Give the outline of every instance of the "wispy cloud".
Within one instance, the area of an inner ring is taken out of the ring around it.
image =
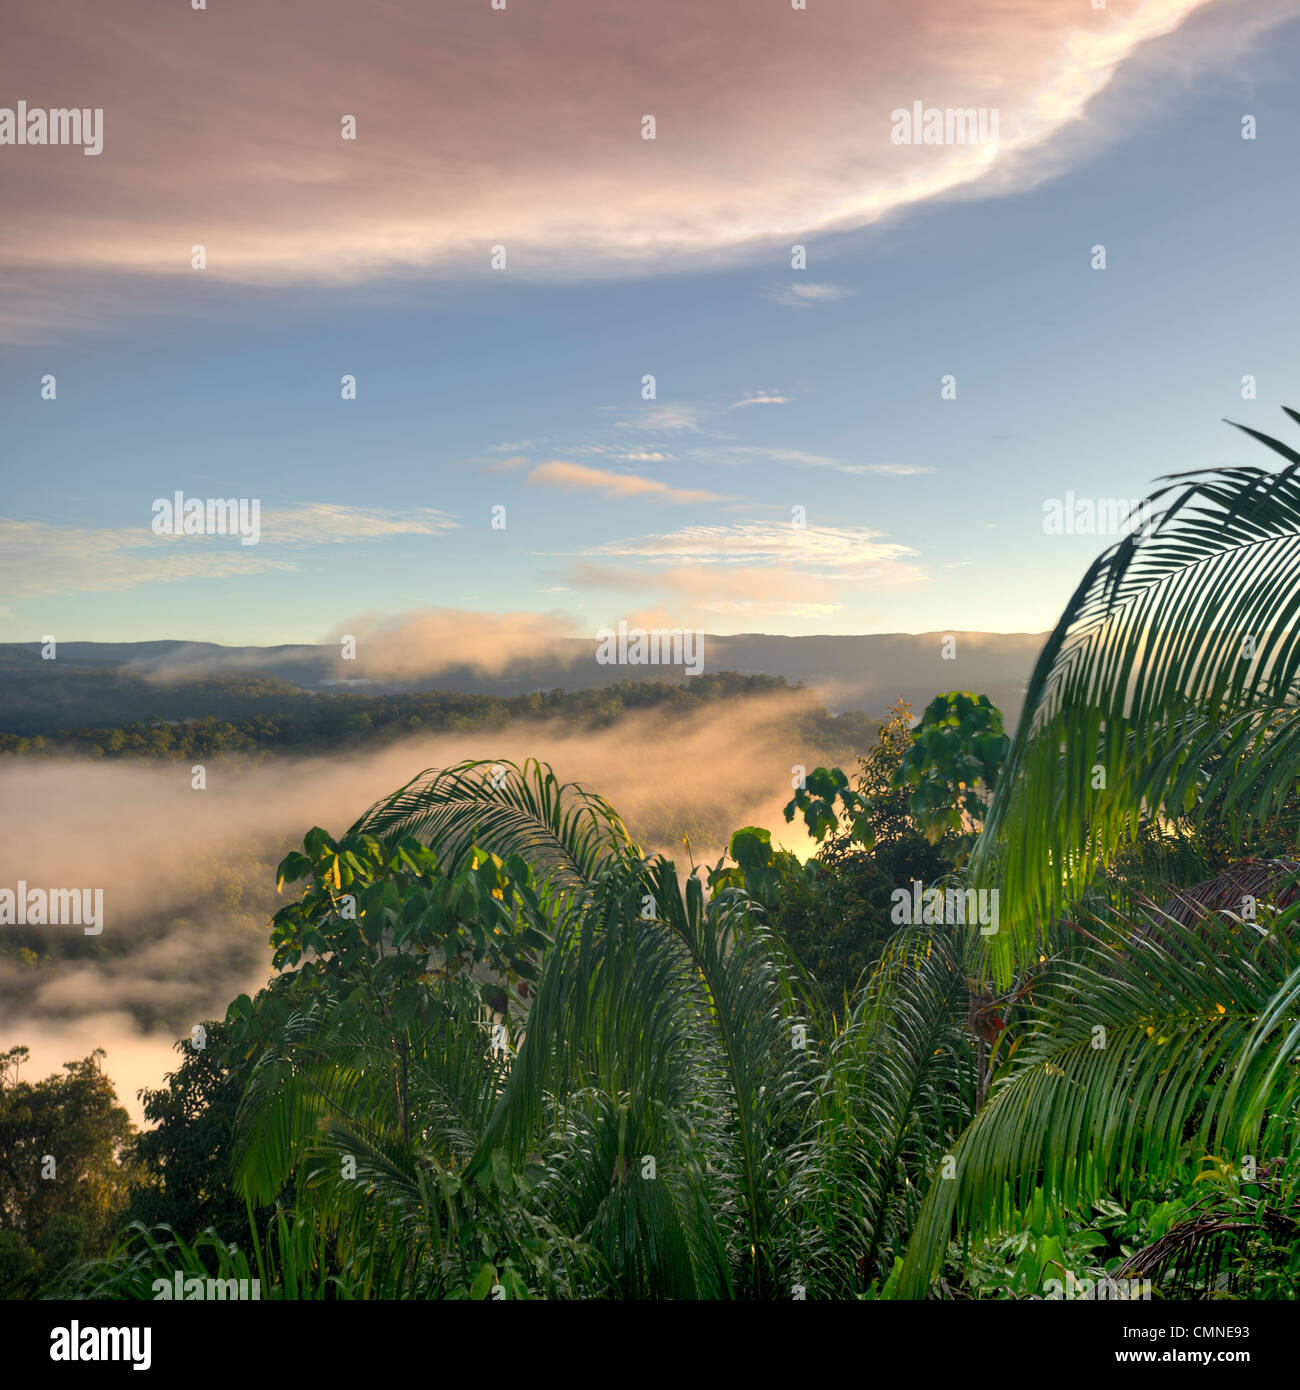
[[[914,550],[867,528],[806,526],[750,521],[744,523],[690,526],[675,531],[608,542],[570,558],[556,579],[601,599],[614,592],[637,593],[644,602],[661,597],[692,622],[723,615],[741,621],[765,618],[823,618],[840,611],[857,591],[915,586],[928,580]]]
[[[357,643],[356,673],[371,678],[412,680],[461,666],[491,677],[540,659],[560,660],[561,640],[576,633],[572,618],[560,611],[495,613],[451,608],[436,608],[395,615],[361,614],[338,624],[331,635],[335,642],[346,633],[355,635]]]
[[[658,463],[671,462],[726,468],[770,464],[781,468],[822,469],[854,476],[908,477],[934,474],[933,466],[907,463],[861,463],[804,449],[780,445],[739,442],[736,433],[724,433],[712,427],[713,421],[742,406],[788,404],[793,398],[774,391],[754,391],[728,404],[687,402],[649,404],[629,415],[626,408],[601,407],[615,430],[641,429],[648,433],[675,432],[682,436],[671,451],[652,447],[627,448],[624,444],[591,440],[547,446],[553,455],[606,459],[621,463]],[[605,488],[609,495],[635,496],[634,489],[646,494],[663,487],[567,462],[542,462],[539,474],[536,458],[523,453],[480,465],[482,473],[513,471],[534,466],[530,481],[575,487],[601,488],[606,478],[625,480]],[[684,492],[679,500],[729,500],[712,494]],[[546,445],[546,441],[530,445],[536,450]]]
[[[911,558],[917,554],[911,547],[886,540],[881,532],[859,527],[798,527],[788,523],[746,522],[742,523],[689,526],[676,531],[608,542],[582,552],[585,556],[630,559],[665,565],[687,562],[711,566],[786,564],[811,573],[826,572],[859,582],[884,583],[914,583],[925,576]]]
[[[841,610],[842,577],[807,573],[791,565],[741,566],[725,569],[681,566],[655,570],[621,569],[611,565],[575,562],[565,571],[572,585],[601,594],[614,591],[670,595],[680,608],[684,600],[693,612],[704,614],[763,617],[822,617]]]
[[[351,543],[390,538],[401,535],[441,535],[460,526],[455,518],[437,509],[415,508],[401,512],[381,509],[317,503],[262,509],[262,542],[293,544]]]
[[[626,407],[606,407],[607,411],[616,412],[625,416],[614,421],[619,428],[644,430],[650,432],[699,432],[704,411],[701,407],[686,403],[659,403],[636,408],[629,414]]]
[[[527,455],[522,453],[491,461],[482,466],[481,471],[490,474],[512,472],[516,471],[527,466],[530,461]]]
[[[634,475],[616,473],[561,461],[553,461],[542,464],[533,470],[528,479],[528,484],[597,492],[609,498],[633,498],[656,499],[673,503],[701,503],[734,500],[705,490],[674,488],[661,481]]]
[[[850,288],[826,282],[793,281],[789,285],[767,292],[767,297],[779,304],[796,308],[809,308],[819,304],[828,303],[852,296],[857,292]]]
[[[149,585],[199,579],[228,578],[293,567],[289,561],[270,555],[260,547],[242,547],[236,538],[223,547],[210,537],[156,537],[147,529],[102,529],[65,527],[0,518],[0,589],[16,598],[33,598],[68,593],[118,591]]]
[[[823,469],[850,475],[913,476],[934,473],[934,468],[925,465],[857,463],[804,450],[771,445],[743,444],[704,444],[689,450],[690,457],[702,463],[730,466],[770,463],[800,468]]]
[[[139,527],[85,528],[0,518],[0,589],[18,598],[33,598],[65,593],[117,591],[148,585],[202,579],[223,579],[267,571],[294,569],[294,562],[283,554],[306,546],[370,542],[405,535],[440,535],[459,526],[455,518],[434,508],[399,512],[314,503],[262,509],[260,543],[244,547],[236,536],[155,535],[146,520]]]

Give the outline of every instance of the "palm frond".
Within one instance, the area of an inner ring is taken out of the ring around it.
[[[1153,519],[1143,535],[1127,535],[1096,559],[1073,595],[1039,658],[1029,686],[1020,725],[971,866],[979,883],[998,882],[1003,892],[1002,914],[1013,930],[1003,935],[1001,969],[1006,974],[1011,955],[1030,956],[1040,924],[1079,898],[1098,870],[1135,839],[1143,814],[1194,812],[1219,796],[1239,812],[1242,830],[1276,813],[1300,766],[1300,715],[1294,700],[1300,646],[1300,456],[1278,441],[1248,430],[1290,461],[1279,473],[1248,466],[1175,475],[1145,503]]]
[[[971,1036],[965,1024],[968,993],[962,940],[949,929],[916,927],[897,932],[858,997],[853,1012],[827,1052],[814,1125],[792,1164],[791,1192],[803,1235],[802,1267],[811,1290],[840,1297],[845,1287],[862,1290],[889,1271],[916,1219],[928,1174],[964,1128],[975,1108],[976,1075]]]
[[[450,768],[425,770],[396,792],[375,803],[350,829],[349,834],[369,833],[383,838],[411,835],[429,844],[443,861],[446,872],[452,875],[472,846],[505,856],[515,852],[534,866],[541,879],[564,889],[589,886],[602,864],[612,857],[637,853],[622,820],[605,800],[574,783],[560,783],[550,767],[530,758],[520,766],[508,761],[470,760]]]
[[[1263,1159],[1282,1142],[1298,1094],[1295,1070],[1287,1065],[1300,1038],[1300,988],[1291,931],[1300,909],[1292,905],[1266,927],[1211,915],[1191,928],[1163,915],[1140,930],[1102,930],[1085,954],[1065,961],[1039,994],[1026,1037],[1005,1065],[986,1103],[952,1151],[953,1175],[935,1174],[908,1249],[898,1295],[922,1297],[935,1278],[956,1225],[969,1239],[1000,1228],[1014,1208],[1026,1209],[1039,1186],[1061,1208],[1113,1193],[1123,1196],[1141,1182],[1167,1179],[1189,1152]]]
[[[701,1226],[696,1246],[681,1245],[694,1286],[768,1291],[783,1279],[779,1230],[786,1218],[782,1174],[784,1147],[797,1137],[809,1093],[805,1053],[795,1046],[770,936],[750,919],[755,907],[734,888],[707,900],[694,874],[681,886],[671,861],[615,862],[597,879],[579,923],[561,935],[547,959],[506,1093],[471,1167],[482,1167],[499,1145],[518,1158],[546,1140],[543,1121],[589,1135],[585,1147],[566,1141],[564,1152],[585,1154],[586,1170],[550,1187],[599,1194],[601,1209],[609,1208],[611,1115],[618,1115],[618,1162],[665,1155],[672,1180],[653,1206],[674,1232],[688,1215]],[[619,1221],[652,1208],[639,1196],[621,1199]],[[726,1250],[733,1273],[715,1271],[717,1251]],[[592,1203],[586,1199],[574,1205],[594,1223]],[[638,1153],[625,1149],[633,1134],[642,1147]]]

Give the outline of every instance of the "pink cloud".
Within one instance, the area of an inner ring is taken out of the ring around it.
[[[563,6],[387,4],[378,11],[339,0],[284,0],[269,9],[231,3],[110,6],[87,0],[45,0],[7,16],[0,79],[6,102],[104,109],[102,154],[58,147],[0,147],[8,206],[23,209],[0,228],[0,277],[11,290],[10,331],[93,312],[107,275],[171,277],[194,289],[218,281],[281,285],[355,282],[416,269],[488,275],[493,247],[506,247],[507,274],[573,276],[762,254],[789,278],[789,247],[795,240],[866,225],[903,206],[988,179],[1002,185],[1019,161],[1072,121],[1141,43],[1168,33],[1209,0],[1112,0],[1103,11],[1076,0],[1013,0],[973,9],[954,0],[914,0],[910,5],[754,5],[741,0],[660,0],[653,6],[575,0]],[[998,109],[999,145],[907,147],[891,142],[891,113],[918,100],[941,107]],[[207,270],[191,269],[192,246],[205,246]],[[341,139],[343,117],[356,117],[357,139]],[[645,114],[656,117],[656,140],[641,139]],[[1269,23],[1289,7],[1263,0]]]
[[[540,464],[528,477],[529,485],[543,485],[572,490],[596,491],[609,498],[651,498],[673,503],[698,503],[729,500],[719,494],[703,490],[674,488],[661,481],[628,474],[622,474],[559,461]]]

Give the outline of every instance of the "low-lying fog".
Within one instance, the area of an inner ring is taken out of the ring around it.
[[[658,711],[632,715],[594,733],[556,724],[517,724],[499,732],[427,736],[377,751],[270,761],[251,768],[208,762],[205,791],[192,789],[190,762],[8,760],[0,765],[0,885],[104,889],[104,928],[99,936],[84,936],[77,926],[0,927],[0,1050],[22,1043],[33,1051],[24,1079],[42,1077],[99,1046],[107,1051],[104,1067],[137,1124],[143,1118],[136,1091],[157,1086],[177,1062],[172,1046],[196,1021],[221,1016],[232,997],[265,984],[269,963],[265,926],[276,906],[273,867],[313,824],[339,835],[371,805],[422,770],[474,758],[522,760],[530,755],[552,764],[561,780],[581,782],[613,803],[643,847],[687,862],[681,835],[689,832],[695,861],[715,862],[733,828],[760,824],[801,857],[809,851],[807,836],[782,818],[795,765],[825,761],[820,750],[795,745],[789,731],[808,696],[791,694],[728,703],[666,724]],[[42,964],[20,958],[14,947],[35,944]]]

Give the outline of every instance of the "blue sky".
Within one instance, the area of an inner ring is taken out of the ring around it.
[[[86,322],[26,326],[0,349],[5,550],[0,640],[206,639],[237,644],[325,640],[367,614],[393,617],[429,608],[552,615],[557,629],[584,632],[644,613],[718,632],[1034,631],[1049,627],[1103,538],[1043,534],[1043,501],[1058,495],[1140,498],[1159,473],[1269,458],[1219,418],[1286,434],[1279,404],[1300,405],[1293,320],[1300,16],[1228,45],[1243,7],[1209,4],[1123,60],[1079,117],[1039,143],[1014,177],[975,180],[944,196],[908,202],[875,224],[807,235],[808,269],[790,270],[790,234],[636,264],[462,274],[435,266],[343,284],[252,284],[216,277],[154,283],[131,272],[110,308]],[[268,534],[257,548],[205,536],[186,551],[149,533],[150,502],[180,489],[191,497],[260,497]],[[49,302],[98,304],[103,271],[45,269]],[[40,400],[40,377],[57,376],[57,400]],[[343,374],[356,375],[357,400],[339,399]],[[1256,375],[1258,400],[1241,400],[1242,375]],[[939,398],[943,374],[957,377],[957,399]],[[641,400],[643,374],[656,375],[657,400]],[[1107,269],[1090,268],[1093,244],[1106,245]],[[1258,139],[1240,138],[1245,113],[1258,119]],[[506,506],[506,529],[490,529],[492,505]],[[791,528],[792,507],[806,508],[807,529]]]

